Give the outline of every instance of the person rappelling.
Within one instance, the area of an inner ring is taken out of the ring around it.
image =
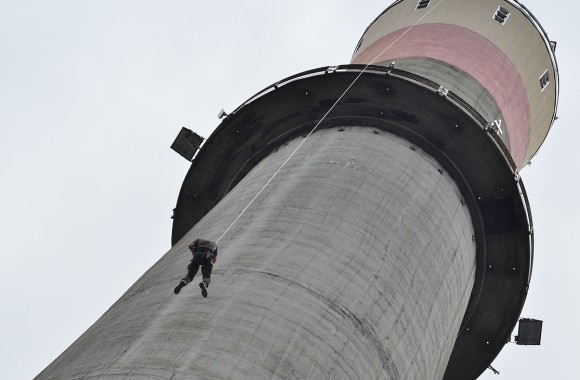
[[[216,243],[212,241],[199,238],[189,244],[188,246],[193,256],[188,268],[187,274],[174,289],[174,293],[178,294],[182,288],[192,281],[201,266],[202,280],[199,284],[203,298],[208,296],[207,289],[211,281],[211,274],[213,267],[217,259],[218,251],[218,247]]]

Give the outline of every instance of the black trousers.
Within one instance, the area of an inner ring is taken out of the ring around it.
[[[213,263],[209,260],[204,260],[200,261],[196,260],[195,254],[193,258],[188,266],[188,273],[184,279],[187,284],[191,282],[201,266],[201,270],[203,279],[207,286],[210,284],[211,278],[211,274],[213,267]]]

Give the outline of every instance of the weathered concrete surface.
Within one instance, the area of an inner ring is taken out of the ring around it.
[[[306,378],[383,379],[442,379],[470,295],[475,271],[475,247],[470,216],[452,179],[444,172],[440,174],[438,163],[403,139],[383,132],[376,134],[370,128],[347,128],[341,132],[331,129],[315,132],[220,243],[220,256],[207,300],[202,298],[196,285],[187,287],[176,297],[172,291],[188,264],[187,242],[199,236],[216,240],[302,140],[295,140],[263,160],[215,207],[76,342],[39,375],[38,379],[67,378],[198,378],[202,379],[249,378],[302,379]]]

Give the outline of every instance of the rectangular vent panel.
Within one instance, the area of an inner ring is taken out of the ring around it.
[[[507,21],[510,15],[510,12],[506,9],[500,6],[499,5],[497,9],[493,17],[493,18],[501,24],[504,25]]]
[[[542,92],[546,87],[547,87],[550,82],[550,78],[548,70],[546,70],[539,79],[540,84]]]
[[[428,7],[430,0],[419,0],[417,4],[416,9],[422,9]]]

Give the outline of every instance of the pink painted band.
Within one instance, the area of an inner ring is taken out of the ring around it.
[[[425,57],[445,62],[466,72],[487,89],[498,105],[503,116],[509,138],[511,155],[518,168],[524,164],[525,155],[528,149],[531,129],[531,118],[527,94],[521,78],[517,69],[505,54],[491,42],[480,35],[467,29],[449,24],[422,24],[414,27],[403,36],[400,40],[396,41],[408,28],[399,29],[379,39],[358,54],[352,63],[363,64],[397,61],[395,59],[414,57]],[[388,45],[389,47],[386,52],[377,57]]]

